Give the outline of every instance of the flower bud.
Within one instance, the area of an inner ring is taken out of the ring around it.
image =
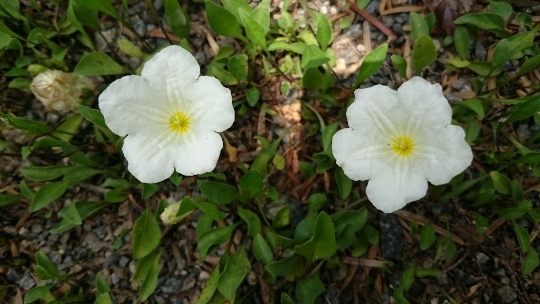
[[[83,76],[67,73],[57,70],[48,70],[34,77],[30,87],[36,98],[44,104],[47,110],[63,113],[70,111],[80,104],[81,91],[85,88],[92,90],[95,88],[94,83],[89,79]]]
[[[186,217],[192,213],[192,211],[188,212],[187,213],[180,216],[176,216],[179,210],[181,203],[181,201],[178,202],[170,204],[168,207],[167,206],[160,216],[161,219],[164,224],[169,225],[175,224],[179,222]]]

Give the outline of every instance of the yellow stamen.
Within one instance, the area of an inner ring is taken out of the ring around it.
[[[190,124],[190,120],[189,119],[184,113],[180,112],[176,112],[172,114],[169,120],[169,126],[171,130],[181,133],[185,133],[189,128]]]
[[[399,136],[394,138],[391,146],[394,152],[400,156],[408,156],[413,152],[414,148],[414,143],[412,139],[410,137],[406,136]]]

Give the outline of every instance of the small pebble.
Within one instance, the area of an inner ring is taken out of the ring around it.
[[[497,293],[501,299],[502,302],[505,303],[510,303],[516,299],[517,298],[517,294],[515,290],[511,287],[507,285],[502,287],[497,290]]]

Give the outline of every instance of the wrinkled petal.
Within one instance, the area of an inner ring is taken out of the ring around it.
[[[366,194],[371,203],[378,209],[386,213],[391,213],[402,208],[408,203],[419,199],[425,196],[428,188],[427,181],[424,177],[416,173],[407,161],[407,158],[400,161],[396,161],[389,163],[385,166],[378,168],[378,174],[369,181],[366,190]]]
[[[400,134],[401,130],[401,125],[408,118],[408,114],[400,105],[395,91],[385,86],[377,85],[370,88],[364,89],[359,89],[355,91],[355,102],[352,103],[347,110],[347,118],[350,127],[356,130],[375,127],[374,131],[383,136],[389,139],[396,135]]]
[[[172,87],[177,86],[183,88],[189,88],[194,81],[200,76],[200,67],[191,53],[179,46],[168,46],[157,53],[148,61],[146,62],[140,76],[157,85],[166,87],[168,96],[172,100],[176,93],[172,91]],[[166,79],[166,85],[164,82]]]
[[[452,110],[447,100],[444,96],[440,84],[432,84],[420,77],[413,77],[402,85],[397,91],[397,96],[399,99],[403,110],[409,113],[406,128],[407,132],[417,132],[424,128],[443,127],[451,123]]]
[[[171,110],[166,103],[162,102],[165,98],[161,91],[157,90],[154,86],[139,76],[125,76],[111,84],[99,97],[99,106],[103,114],[108,127],[115,133],[120,136],[125,136],[128,134],[135,135],[144,130],[154,130],[157,132],[167,125],[170,116]]]
[[[223,146],[223,142],[220,135],[212,131],[199,131],[190,135],[180,139],[181,143],[176,146],[174,150],[174,166],[179,173],[186,176],[191,176],[209,172],[215,169],[221,150]]]
[[[185,97],[189,104],[190,112],[190,116],[194,123],[205,128],[212,131],[221,132],[229,128],[233,124],[235,115],[234,109],[232,105],[232,97],[229,89],[223,87],[219,81],[215,77],[201,76],[193,85],[191,89],[186,92]]]
[[[437,129],[428,129],[424,131],[422,142],[418,144],[418,150],[415,155],[419,160],[418,169],[419,173],[426,177],[432,184],[437,185],[448,183],[453,177],[466,169],[471,163],[473,159],[472,151],[465,140],[465,133],[463,129],[457,126],[450,125],[443,128]]]
[[[151,132],[146,132],[135,135],[129,135],[125,138],[123,148],[124,155],[128,162],[128,169],[135,178],[144,183],[154,183],[162,181],[170,177],[174,170],[175,153],[174,149],[177,133],[166,129],[160,133],[154,134]]]
[[[380,135],[372,130],[374,126],[370,129],[365,129],[353,130],[350,128],[342,129],[335,134],[332,140],[332,151],[338,165],[343,168],[345,174],[352,180],[367,180],[378,174],[378,170],[382,163],[389,157],[388,154],[392,152],[387,144],[378,137]]]

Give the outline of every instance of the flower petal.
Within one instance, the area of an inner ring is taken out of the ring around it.
[[[402,208],[410,202],[420,199],[426,194],[428,185],[426,179],[415,172],[414,171],[407,159],[399,158],[393,162],[378,168],[378,174],[369,181],[366,189],[366,193],[368,198],[376,208],[386,213],[391,213]]]
[[[224,87],[216,78],[202,75],[184,95],[190,109],[190,116],[194,123],[208,130],[219,132],[225,131],[234,123],[235,113],[232,104],[232,98],[230,90]]]
[[[120,136],[125,136],[128,134],[134,135],[139,133],[143,130],[154,130],[158,132],[167,126],[168,121],[172,112],[165,102],[165,96],[151,84],[144,79],[138,76],[126,76],[113,82],[99,97],[99,106],[104,116],[107,126],[115,133]]]
[[[349,128],[343,129],[335,133],[332,140],[332,151],[338,165],[343,168],[345,174],[352,180],[366,180],[372,178],[378,174],[379,169],[390,156],[391,148],[377,136],[380,136],[372,124],[370,128],[355,130]]]
[[[448,183],[453,177],[466,169],[471,163],[473,159],[472,150],[465,140],[465,133],[461,127],[450,125],[443,128],[435,129],[427,129],[423,131],[423,138],[417,147],[418,151],[415,151],[415,155],[419,158],[417,167],[417,171],[428,179],[432,184],[437,185]]]
[[[354,130],[358,130],[368,128],[372,129],[383,137],[392,138],[400,133],[400,126],[408,117],[407,113],[402,110],[399,106],[399,101],[395,91],[385,86],[377,85],[370,88],[355,90],[355,101],[349,107],[346,114],[349,126]]]
[[[135,178],[144,183],[156,183],[164,180],[171,176],[174,170],[174,142],[178,134],[168,129],[160,133],[146,132],[134,135],[129,135],[125,138],[123,148],[124,155],[128,162],[128,169]]]
[[[406,128],[406,133],[415,133],[424,128],[443,127],[451,123],[452,111],[447,99],[444,97],[442,89],[439,84],[432,84],[420,77],[413,77],[402,85],[397,91],[397,96],[400,101],[402,110],[408,112],[408,122]]]
[[[191,176],[209,172],[213,170],[217,163],[221,150],[223,146],[223,142],[219,134],[212,131],[197,130],[196,132],[192,132],[189,136],[185,136],[180,139],[174,151],[174,162],[176,170],[182,175]]]
[[[142,71],[141,76],[151,82],[164,87],[167,80],[167,88],[168,90],[172,88],[170,84],[175,85],[180,85],[183,87],[188,87],[200,76],[200,67],[196,60],[191,53],[179,46],[168,46],[163,49],[154,55],[150,60],[146,62]]]

